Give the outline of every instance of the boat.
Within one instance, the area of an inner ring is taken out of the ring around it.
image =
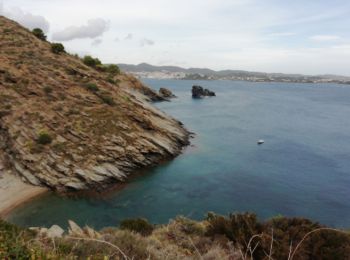
[[[257,144],[260,145],[265,143],[265,141],[261,139],[257,141]]]

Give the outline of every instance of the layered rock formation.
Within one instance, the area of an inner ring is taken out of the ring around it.
[[[165,88],[160,88],[159,91],[159,95],[164,98],[167,99],[175,98],[176,97],[169,89]]]
[[[0,16],[0,160],[6,169],[11,169],[26,181],[32,184],[46,186],[56,190],[71,190],[100,189],[110,184],[124,180],[135,170],[157,164],[161,161],[175,156],[180,153],[183,146],[187,145],[189,135],[180,122],[168,116],[151,105],[146,101],[162,99],[156,92],[148,88],[133,77],[122,73],[111,80],[111,75],[105,72],[100,72],[83,64],[79,58],[66,54],[55,54],[51,52],[50,43],[37,39],[31,32],[12,21]]]
[[[215,92],[211,91],[207,89],[202,88],[204,87],[194,85],[192,88],[192,97],[195,98],[202,98],[208,96],[216,96]]]

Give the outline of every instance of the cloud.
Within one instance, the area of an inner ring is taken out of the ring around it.
[[[117,36],[114,40],[116,42],[120,42],[120,40]]]
[[[133,34],[129,33],[124,39],[125,40],[132,40],[133,38]]]
[[[49,30],[50,25],[49,23],[46,19],[45,17],[38,15],[34,15],[28,12],[23,11],[21,8],[13,8],[10,10],[5,10],[5,9],[2,3],[0,1],[0,15],[2,15],[16,21],[17,22],[31,30],[35,28],[41,28],[46,34]]]
[[[88,20],[87,25],[77,26],[72,26],[68,27],[61,31],[54,33],[52,37],[54,39],[52,40],[63,41],[68,41],[76,39],[80,39],[89,38],[93,39],[103,35],[103,33],[107,31],[109,26],[107,21],[103,19],[99,18],[95,19],[92,19]]]
[[[315,35],[308,38],[314,41],[323,41],[321,42],[328,41],[335,41],[340,39],[340,37],[335,35]]]
[[[218,69],[236,69],[306,73],[325,73],[349,74],[350,60],[350,48],[346,46],[350,41],[347,25],[350,21],[348,13],[350,6],[350,0],[336,0],[336,4],[329,4],[330,1],[307,1],[297,0],[293,1],[259,0],[148,0],[117,1],[107,0],[98,1],[88,0],[50,0],[0,0],[6,6],[17,6],[28,12],[45,16],[50,22],[50,31],[57,32],[72,25],[78,26],[83,25],[87,26],[87,21],[92,18],[102,18],[111,22],[109,31],[100,36],[84,41],[73,41],[65,42],[65,46],[74,52],[83,50],[109,63],[139,63],[144,61],[156,64],[165,59],[174,63],[184,61],[189,63],[185,66],[193,67],[197,66]],[[103,39],[103,46],[93,47],[92,42],[96,39]],[[149,46],[143,38],[154,40],[154,46]],[[119,43],[114,40],[118,35]],[[321,50],[314,49],[316,44]],[[61,3],[69,1],[69,5]],[[108,2],[108,6],[100,2]],[[169,51],[165,56],[164,51]]]
[[[95,47],[99,46],[102,42],[102,39],[97,39],[93,40],[94,41],[90,44]]]
[[[147,46],[151,46],[155,44],[155,43],[154,41],[149,39],[143,38],[142,40],[141,38],[140,45],[142,47]]]

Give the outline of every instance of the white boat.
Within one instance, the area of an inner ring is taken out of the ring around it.
[[[261,139],[257,141],[257,144],[260,145],[265,143],[265,141]]]

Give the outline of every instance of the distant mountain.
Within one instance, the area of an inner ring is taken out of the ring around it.
[[[309,83],[331,83],[350,84],[350,77],[335,75],[319,75],[311,76],[313,75],[291,74],[275,73],[253,72],[241,70],[225,70],[217,71],[205,68],[190,68],[188,69],[175,66],[154,66],[146,63],[142,63],[137,65],[122,64],[118,64],[123,71],[131,73],[140,78],[166,78],[179,79],[202,80],[239,80],[261,82],[286,82]]]

